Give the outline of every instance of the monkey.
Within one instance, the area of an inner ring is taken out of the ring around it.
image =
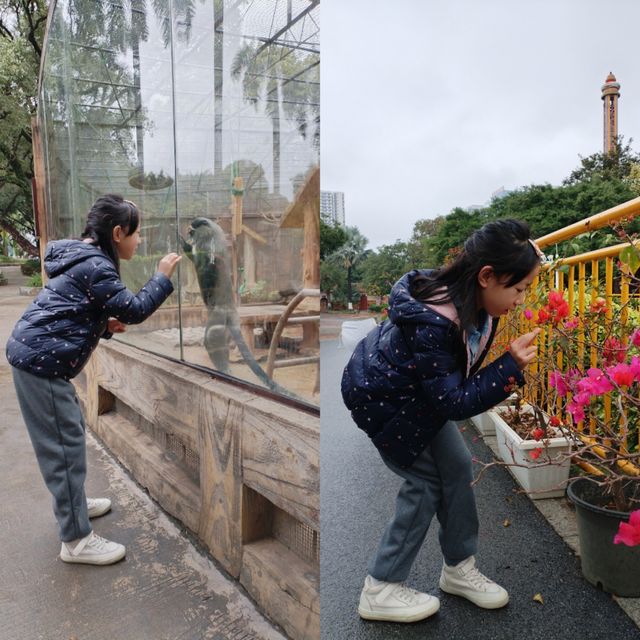
[[[289,397],[298,397],[291,392],[278,385],[259,365],[246,343],[240,329],[240,322],[236,307],[231,277],[230,259],[226,236],[222,228],[216,223],[204,217],[197,217],[191,222],[188,232],[188,241],[180,236],[185,255],[193,262],[202,298],[208,309],[208,317],[204,340],[205,347],[214,366],[223,373],[229,373],[229,356],[228,333],[232,337],[244,360],[257,377],[271,389]]]

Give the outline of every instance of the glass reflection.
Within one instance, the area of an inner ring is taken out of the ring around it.
[[[87,0],[57,1],[47,40],[39,114],[46,157],[49,224],[53,237],[79,236],[88,206],[102,193],[115,192],[135,201],[142,210],[144,243],[135,258],[121,266],[128,287],[138,290],[154,272],[159,258],[169,251],[184,251],[175,293],[152,318],[117,337],[133,345],[200,365],[311,403],[318,403],[318,285],[319,7],[317,2],[264,0],[134,0],[116,3]]]

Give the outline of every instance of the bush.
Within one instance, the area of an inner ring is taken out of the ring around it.
[[[0,286],[3,286],[8,284],[8,282],[6,277],[0,270]]]
[[[31,276],[36,273],[40,273],[41,269],[40,260],[38,259],[30,259],[23,263],[20,267],[21,273],[26,276]]]
[[[42,288],[43,284],[42,281],[42,277],[40,272],[36,273],[34,273],[29,279],[27,283],[29,287],[33,287]]]

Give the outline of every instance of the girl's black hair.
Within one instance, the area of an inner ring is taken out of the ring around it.
[[[482,267],[486,265],[490,266],[499,280],[506,278],[502,285],[509,287],[523,280],[540,262],[540,258],[535,248],[530,241],[530,231],[528,225],[524,222],[513,219],[502,219],[487,223],[467,239],[461,252],[450,264],[426,276],[416,276],[411,283],[410,292],[414,298],[436,304],[455,303],[462,328],[467,330],[477,324],[478,314],[477,303],[478,285],[477,276]]]
[[[128,237],[138,229],[140,218],[137,206],[130,201],[123,199],[121,195],[113,194],[105,194],[96,200],[89,211],[85,228],[82,234],[82,238],[91,238],[114,263],[119,274],[119,257],[113,241],[113,229],[119,225]]]

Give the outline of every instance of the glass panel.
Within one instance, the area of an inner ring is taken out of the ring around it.
[[[79,237],[87,211],[98,195],[117,192],[139,204],[144,242],[133,260],[121,263],[122,278],[131,289],[138,290],[154,272],[159,259],[170,250],[186,254],[173,280],[177,290],[160,310],[143,324],[129,328],[118,339],[162,355],[169,355],[316,405],[318,370],[318,233],[319,53],[318,2],[305,0],[134,0],[104,3],[97,0],[60,0],[56,5],[47,41],[39,115],[44,138],[50,236]],[[291,317],[278,338],[277,324],[293,298]]]

